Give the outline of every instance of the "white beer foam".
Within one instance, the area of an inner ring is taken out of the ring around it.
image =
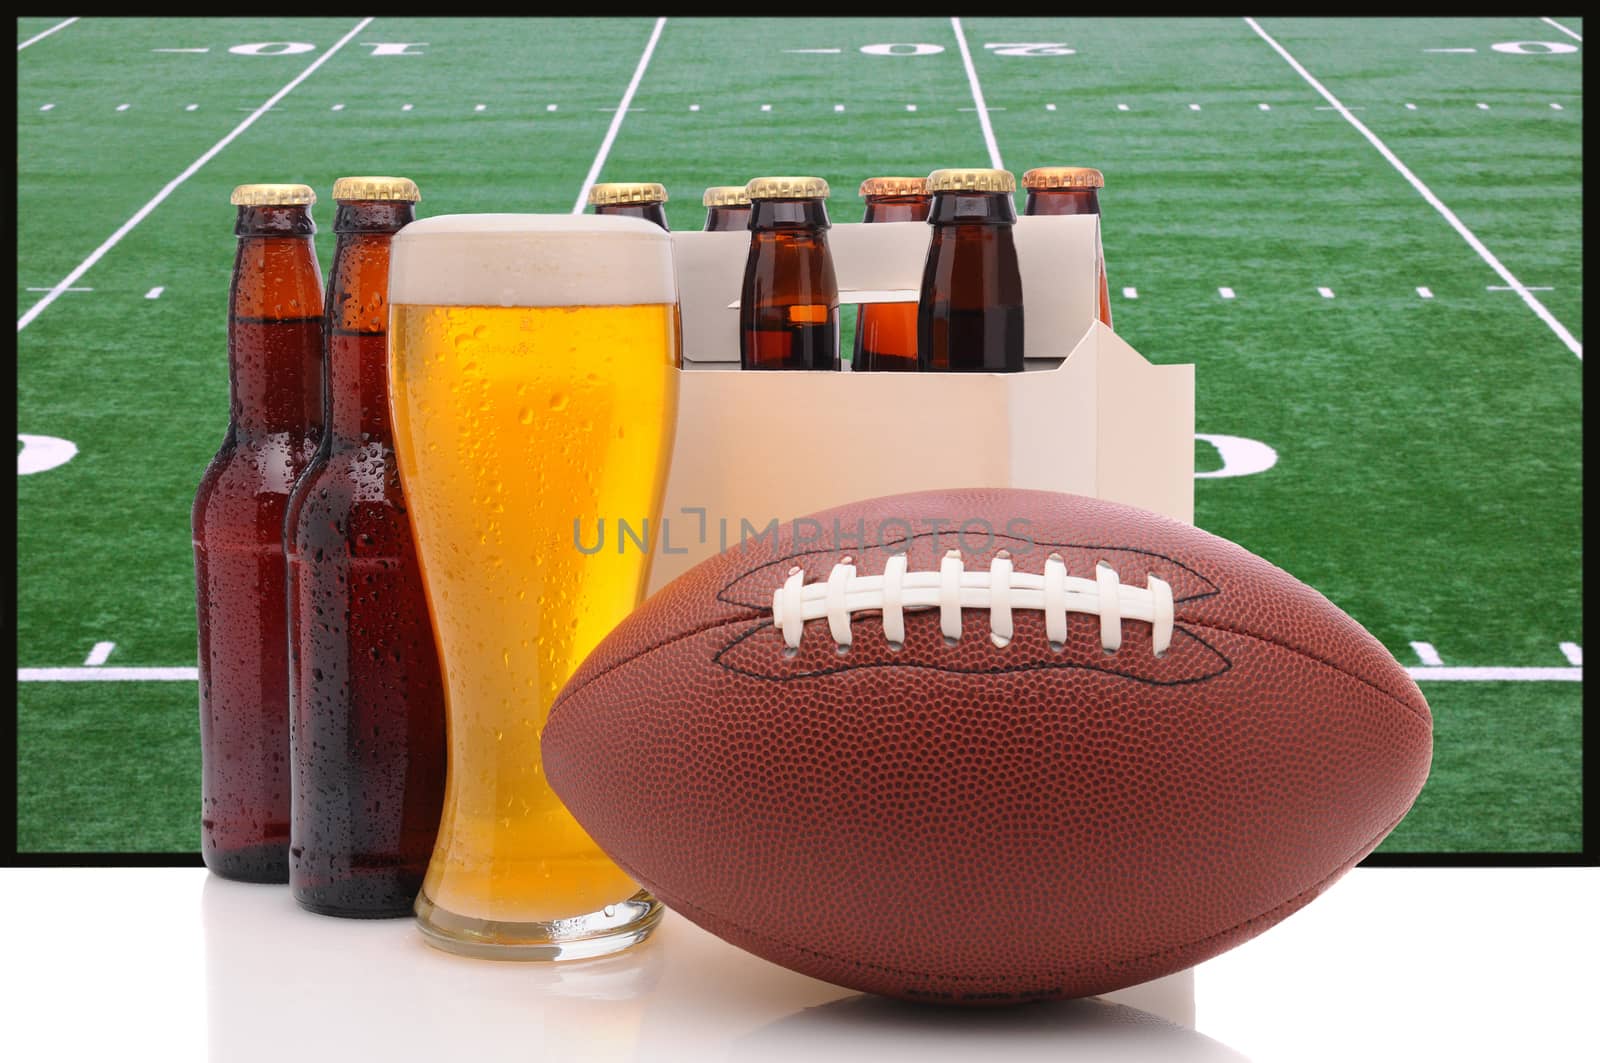
[[[677,303],[677,293],[670,234],[639,218],[603,215],[463,214],[425,218],[403,227],[393,239],[388,293],[392,304],[510,307],[605,306]]]

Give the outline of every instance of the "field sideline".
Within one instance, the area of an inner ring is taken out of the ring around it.
[[[18,848],[38,852],[185,852],[198,848],[198,754],[190,500],[226,425],[225,298],[233,250],[228,189],[249,180],[296,180],[314,185],[324,271],[332,250],[330,186],[343,173],[405,173],[423,188],[422,213],[574,210],[593,180],[662,180],[674,228],[700,227],[699,190],[770,172],[820,173],[832,183],[834,220],[857,221],[861,178],[957,165],[1091,164],[1105,171],[1105,242],[1117,330],[1152,361],[1197,364],[1196,523],[1262,554],[1330,596],[1411,667],[1436,713],[1435,769],[1415,811],[1383,846],[1383,853],[1574,852],[1582,848],[1581,417],[1582,19],[1562,17],[1360,20],[794,19],[425,20],[406,18],[102,19],[18,19]]]

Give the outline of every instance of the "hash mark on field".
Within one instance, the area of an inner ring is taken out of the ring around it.
[[[769,103],[760,105],[760,110],[763,112],[770,112],[772,109],[772,105]]]
[[[1564,109],[1560,103],[1553,102],[1549,105],[1551,109],[1559,111]]]
[[[1484,110],[1490,110],[1490,105],[1481,101],[1476,104],[1477,109]]]
[[[130,109],[131,104],[123,103],[118,105],[115,109],[118,112],[124,112]]]
[[[1420,286],[1415,289],[1417,293],[1422,299],[1429,300],[1434,298],[1434,294],[1429,287],[1424,286]]]
[[[1136,288],[1130,286],[1122,288],[1122,293],[1125,299],[1134,300],[1138,299],[1138,293]]]
[[[363,19],[274,94],[259,108],[242,121],[169,182],[71,271],[49,292],[19,317],[17,329],[20,333],[57,298],[59,293],[77,281],[176,190],[224,148],[244,132],[275,103],[284,98],[370,24],[374,17]]]
[[[96,643],[84,661],[84,667],[98,667],[105,664],[116,644],[108,640]]]
[[[836,104],[832,106],[835,113],[842,112],[845,110],[845,106],[842,104]]]
[[[690,112],[697,112],[701,109],[699,104],[692,104],[687,107]]]
[[[164,286],[157,286],[152,288],[144,295],[147,300],[159,299],[164,290]]]
[[[1053,103],[1048,103],[1044,105],[1046,110],[1052,112],[1056,111],[1057,105]]]
[[[1258,109],[1262,111],[1271,111],[1271,106],[1267,103],[1263,102],[1258,104]]]
[[[78,21],[80,17],[71,17],[58,24],[49,28],[29,39],[18,44],[17,48],[19,52],[31,45],[57,32]]]
[[[1188,104],[1188,109],[1192,111],[1200,111],[1202,108],[1200,104],[1194,103]]]
[[[1441,666],[1443,662],[1432,643],[1420,641],[1414,641],[1409,644],[1423,665],[1433,667]]]
[[[474,112],[482,112],[486,110],[486,105],[481,103],[474,105]]]
[[[906,104],[905,109],[909,112],[916,112],[918,108],[916,104]]]
[[[331,106],[330,110],[336,112],[341,111],[345,108],[345,104],[341,103],[337,103]]]
[[[1582,42],[1582,37],[1578,34],[1552,18],[1546,17],[1540,17],[1542,21],[1577,41]]]
[[[195,103],[191,103],[186,105],[184,109],[188,112],[192,112],[198,109],[199,105]]]
[[[1125,112],[1130,110],[1129,105],[1124,103],[1120,103],[1116,105],[1116,110]]]
[[[1571,642],[1561,642],[1560,649],[1570,664],[1580,667],[1583,663],[1581,645]]]
[[[556,112],[558,109],[558,104],[547,104],[546,108],[547,112]]]
[[[1335,294],[1331,288],[1323,286],[1319,286],[1317,290],[1320,296],[1325,299],[1331,299],[1335,298]]]
[[[1234,300],[1236,296],[1235,290],[1230,287],[1224,286],[1218,288],[1218,293],[1221,298],[1225,300]]]
[[[1551,311],[1518,280],[1478,238],[1399,158],[1387,145],[1347,108],[1253,18],[1247,17],[1243,21],[1321,96],[1336,107],[1344,118],[1388,161],[1425,201],[1437,211],[1495,273],[1516,291],[1524,302],[1573,354],[1581,360],[1583,356],[1582,345]]]
[[[413,104],[407,103],[402,105],[400,109],[403,111],[411,111],[413,108]]]
[[[55,105],[54,103],[47,103],[39,107],[40,112],[46,112],[54,109]]]

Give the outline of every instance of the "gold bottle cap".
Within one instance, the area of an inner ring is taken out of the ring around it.
[[[647,182],[596,183],[590,188],[587,203],[594,206],[604,205],[666,203],[668,196],[663,184]]]
[[[1029,190],[1082,189],[1099,189],[1105,186],[1103,174],[1099,170],[1087,167],[1054,166],[1033,168],[1023,174],[1022,187]]]
[[[747,183],[746,190],[751,200],[766,199],[827,199],[830,194],[828,183],[820,177],[800,176],[767,176],[753,179]]]
[[[419,189],[413,181],[407,178],[382,176],[350,176],[337,179],[333,188],[333,198],[337,201],[382,201],[419,202],[421,197]]]
[[[714,186],[706,189],[702,198],[702,205],[708,207],[748,206],[751,200],[744,186]]]
[[[316,193],[310,186],[302,184],[256,183],[236,186],[230,196],[230,204],[241,206],[310,205],[316,202]]]
[[[928,195],[928,179],[924,177],[875,177],[864,180],[859,187],[858,194],[863,197],[874,196]]]
[[[1015,178],[1011,172],[1003,169],[971,168],[936,169],[927,178],[929,193],[957,191],[1011,193],[1015,191]]]

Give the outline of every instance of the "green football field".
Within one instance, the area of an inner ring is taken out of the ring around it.
[[[1104,239],[1117,330],[1151,361],[1197,365],[1196,522],[1295,572],[1367,626],[1419,680],[1437,721],[1433,777],[1384,852],[1573,852],[1582,848],[1581,607],[1581,18],[1195,21],[990,19],[765,20],[66,19],[18,20],[18,848],[25,852],[183,852],[199,848],[199,762],[193,569],[188,523],[194,487],[227,427],[226,296],[234,245],[228,192],[238,182],[301,181],[316,187],[324,271],[332,249],[330,187],[341,174],[404,174],[423,188],[422,212],[571,212],[589,180],[662,180],[674,228],[699,228],[701,189],[768,173],[819,173],[832,183],[835,221],[859,220],[858,181],[952,165],[1094,164],[1106,173]]]

